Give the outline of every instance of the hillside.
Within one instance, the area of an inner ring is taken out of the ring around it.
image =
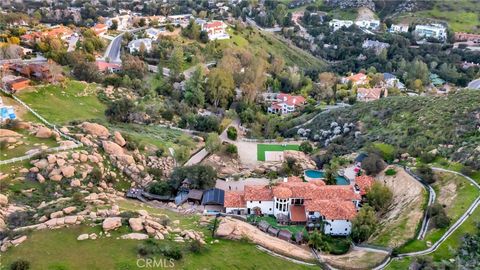
[[[361,132],[360,136],[355,137],[351,131],[347,137],[340,138],[342,144],[346,146],[352,151],[362,147],[369,142],[380,141],[396,146],[402,152],[406,151],[414,155],[419,155],[423,152],[437,149],[438,154],[480,169],[480,150],[478,146],[480,142],[480,91],[465,90],[443,97],[392,97],[373,102],[363,103],[358,103],[351,107],[334,110],[321,114],[305,127],[312,130],[310,135],[313,139],[322,130],[329,130],[331,122],[336,122],[341,125],[352,122],[356,124],[355,130]]]

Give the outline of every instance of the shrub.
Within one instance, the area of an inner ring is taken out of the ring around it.
[[[430,163],[434,161],[436,157],[435,155],[429,152],[424,152],[426,153],[422,153],[422,156],[421,154],[420,158],[422,161],[422,162],[426,163]]]
[[[427,214],[430,218],[432,223],[435,228],[447,228],[450,224],[450,220],[448,216],[447,217],[444,207],[440,204],[436,203],[429,207]]]
[[[377,174],[385,168],[385,164],[382,158],[376,154],[375,153],[371,153],[363,160],[362,165],[362,169],[364,169],[368,175],[375,175]]]
[[[392,168],[390,168],[386,170],[385,173],[387,176],[391,176],[396,175],[396,170]]]
[[[33,216],[30,212],[26,211],[16,211],[11,214],[7,217],[7,221],[8,227],[12,228],[23,227],[29,225],[32,220],[32,216]]]
[[[226,152],[232,155],[234,155],[238,153],[238,150],[236,145],[232,144],[228,144],[226,148]]]
[[[30,269],[30,262],[22,259],[20,259],[18,260],[13,262],[10,266],[10,270],[26,270]]]
[[[352,222],[352,238],[356,243],[362,242],[368,239],[372,235],[376,228],[378,221],[373,208],[366,203],[360,210],[355,218]]]
[[[172,121],[173,117],[174,117],[174,113],[170,110],[166,110],[161,113],[162,118],[168,121]]]
[[[465,166],[461,168],[460,172],[465,175],[469,176],[473,176],[471,175],[475,172],[474,171],[470,166]]]
[[[149,190],[150,193],[158,195],[170,195],[171,193],[171,187],[167,182],[163,181],[158,181],[150,185]]]
[[[190,244],[189,249],[192,253],[198,254],[203,252],[204,248],[204,246],[197,240],[195,240]]]
[[[430,184],[434,183],[436,180],[436,176],[435,176],[433,171],[430,166],[424,164],[420,164],[416,169],[416,173],[425,181]]]
[[[231,126],[227,129],[227,137],[231,140],[236,140],[238,135],[237,133],[237,129],[235,127]]]
[[[159,168],[148,167],[147,172],[153,176],[154,176],[155,180],[156,178],[157,180],[162,178],[163,176],[163,170]]]
[[[393,194],[391,190],[388,187],[381,184],[377,182],[376,181],[368,191],[366,195],[369,204],[373,206],[374,207],[376,211],[382,211],[386,209],[390,204],[392,202]]]
[[[307,154],[311,153],[313,152],[313,148],[311,144],[307,141],[303,141],[305,142],[302,142],[299,148],[299,150]]]

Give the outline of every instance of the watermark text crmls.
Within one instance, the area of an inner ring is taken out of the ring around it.
[[[147,258],[138,258],[136,262],[137,267],[142,268],[173,268],[175,265],[175,261],[172,259],[167,259]]]

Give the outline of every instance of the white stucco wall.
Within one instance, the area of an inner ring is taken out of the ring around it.
[[[324,227],[324,232],[325,234],[338,235],[349,235],[351,232],[351,228],[352,226],[350,221],[344,220],[325,220]]]
[[[247,201],[247,208],[251,209],[250,210],[250,213],[253,213],[253,208],[258,207],[260,208],[263,214],[267,214],[269,215],[274,213],[273,210],[274,205],[273,201]]]
[[[242,210],[243,210],[246,214],[247,210],[246,208],[240,208],[236,207],[238,208],[233,207],[233,208],[228,207],[226,208],[225,209],[225,213],[228,213],[226,214],[233,212],[233,211]]]

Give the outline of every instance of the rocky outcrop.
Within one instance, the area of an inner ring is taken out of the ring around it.
[[[108,137],[110,134],[107,128],[101,125],[94,123],[85,122],[81,124],[81,127],[85,133],[95,136],[102,137]]]
[[[35,136],[39,138],[50,138],[53,134],[52,130],[48,129],[50,128],[44,127],[43,126],[39,128],[36,133]]]
[[[142,231],[144,228],[142,223],[142,219],[140,218],[130,218],[129,220],[129,224],[133,231]]]
[[[7,137],[22,137],[22,135],[14,131],[6,129],[0,129],[0,138]]]
[[[122,235],[121,238],[122,239],[141,240],[144,240],[149,238],[150,237],[146,234],[138,233],[131,233],[130,234]]]
[[[102,226],[103,230],[106,232],[117,229],[117,228],[121,227],[121,218],[119,217],[108,217],[103,221]]]
[[[285,150],[287,151],[284,151],[284,156],[285,160],[289,158],[295,159],[296,160],[298,165],[302,167],[303,170],[310,169],[314,169],[316,168],[316,164],[309,156],[304,153],[300,151],[289,150]]]
[[[0,206],[6,206],[8,203],[8,197],[6,195],[2,194],[0,194]]]
[[[114,133],[114,139],[115,143],[122,147],[125,146],[126,142],[124,138],[123,137],[120,132],[116,131]]]
[[[117,144],[113,142],[109,141],[102,141],[102,146],[105,151],[107,154],[116,156],[125,154],[124,153],[123,148]]]

